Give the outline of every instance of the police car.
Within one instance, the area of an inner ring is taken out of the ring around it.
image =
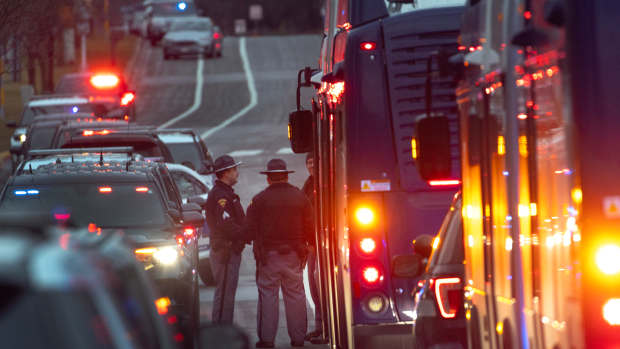
[[[198,256],[196,229],[204,224],[204,216],[199,212],[200,207],[190,204],[183,205],[177,188],[164,164],[140,161],[133,159],[126,161],[111,161],[100,154],[91,154],[91,162],[81,151],[73,150],[74,154],[67,154],[67,150],[59,150],[64,157],[54,154],[54,150],[34,152],[42,157],[24,164],[16,174],[9,179],[0,199],[0,210],[19,212],[37,211],[50,212],[58,219],[70,219],[79,226],[87,226],[90,231],[97,234],[121,230],[136,247],[135,255],[157,287],[160,294],[170,298],[169,310],[176,316],[184,338],[194,338],[199,324],[199,301],[197,268]],[[85,161],[74,161],[80,153]],[[40,161],[36,166],[32,166],[35,160]]]

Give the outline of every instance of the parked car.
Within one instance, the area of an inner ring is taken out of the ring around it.
[[[414,294],[415,298],[414,315],[414,333],[416,349],[434,348],[458,349],[467,348],[466,322],[464,305],[464,243],[461,211],[462,205],[461,196],[457,194],[433,242],[433,250],[424,273],[418,283],[418,287]]]

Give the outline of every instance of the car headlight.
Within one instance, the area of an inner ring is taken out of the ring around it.
[[[168,246],[166,247],[158,248],[153,254],[154,260],[161,264],[166,265],[170,265],[176,263],[178,258],[178,254],[177,247]]]
[[[27,138],[27,135],[25,134],[21,134],[20,136],[19,134],[19,139],[20,143],[22,143],[26,142]]]

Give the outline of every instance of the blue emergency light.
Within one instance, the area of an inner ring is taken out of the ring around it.
[[[76,113],[80,110],[79,109],[77,106],[73,106],[72,108],[72,112],[75,113]]]
[[[39,195],[40,191],[37,189],[19,189],[14,191],[14,195],[17,196],[35,195]]]
[[[185,11],[187,7],[187,3],[185,2],[181,2],[177,3],[177,8],[181,11]]]

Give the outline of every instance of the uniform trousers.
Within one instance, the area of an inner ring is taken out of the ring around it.
[[[307,329],[307,313],[305,292],[303,282],[303,266],[297,253],[292,251],[282,255],[276,251],[269,251],[263,260],[257,262],[257,284],[259,293],[257,323],[257,329],[259,340],[266,342],[274,342],[278,326],[279,314],[279,290],[282,289],[285,309],[288,333],[291,340],[295,342],[303,342]]]
[[[210,261],[216,284],[216,288],[213,302],[212,321],[218,323],[232,323],[234,313],[235,297],[238,284],[239,274],[239,270],[241,262],[241,255],[225,249],[215,251],[211,250]]]

